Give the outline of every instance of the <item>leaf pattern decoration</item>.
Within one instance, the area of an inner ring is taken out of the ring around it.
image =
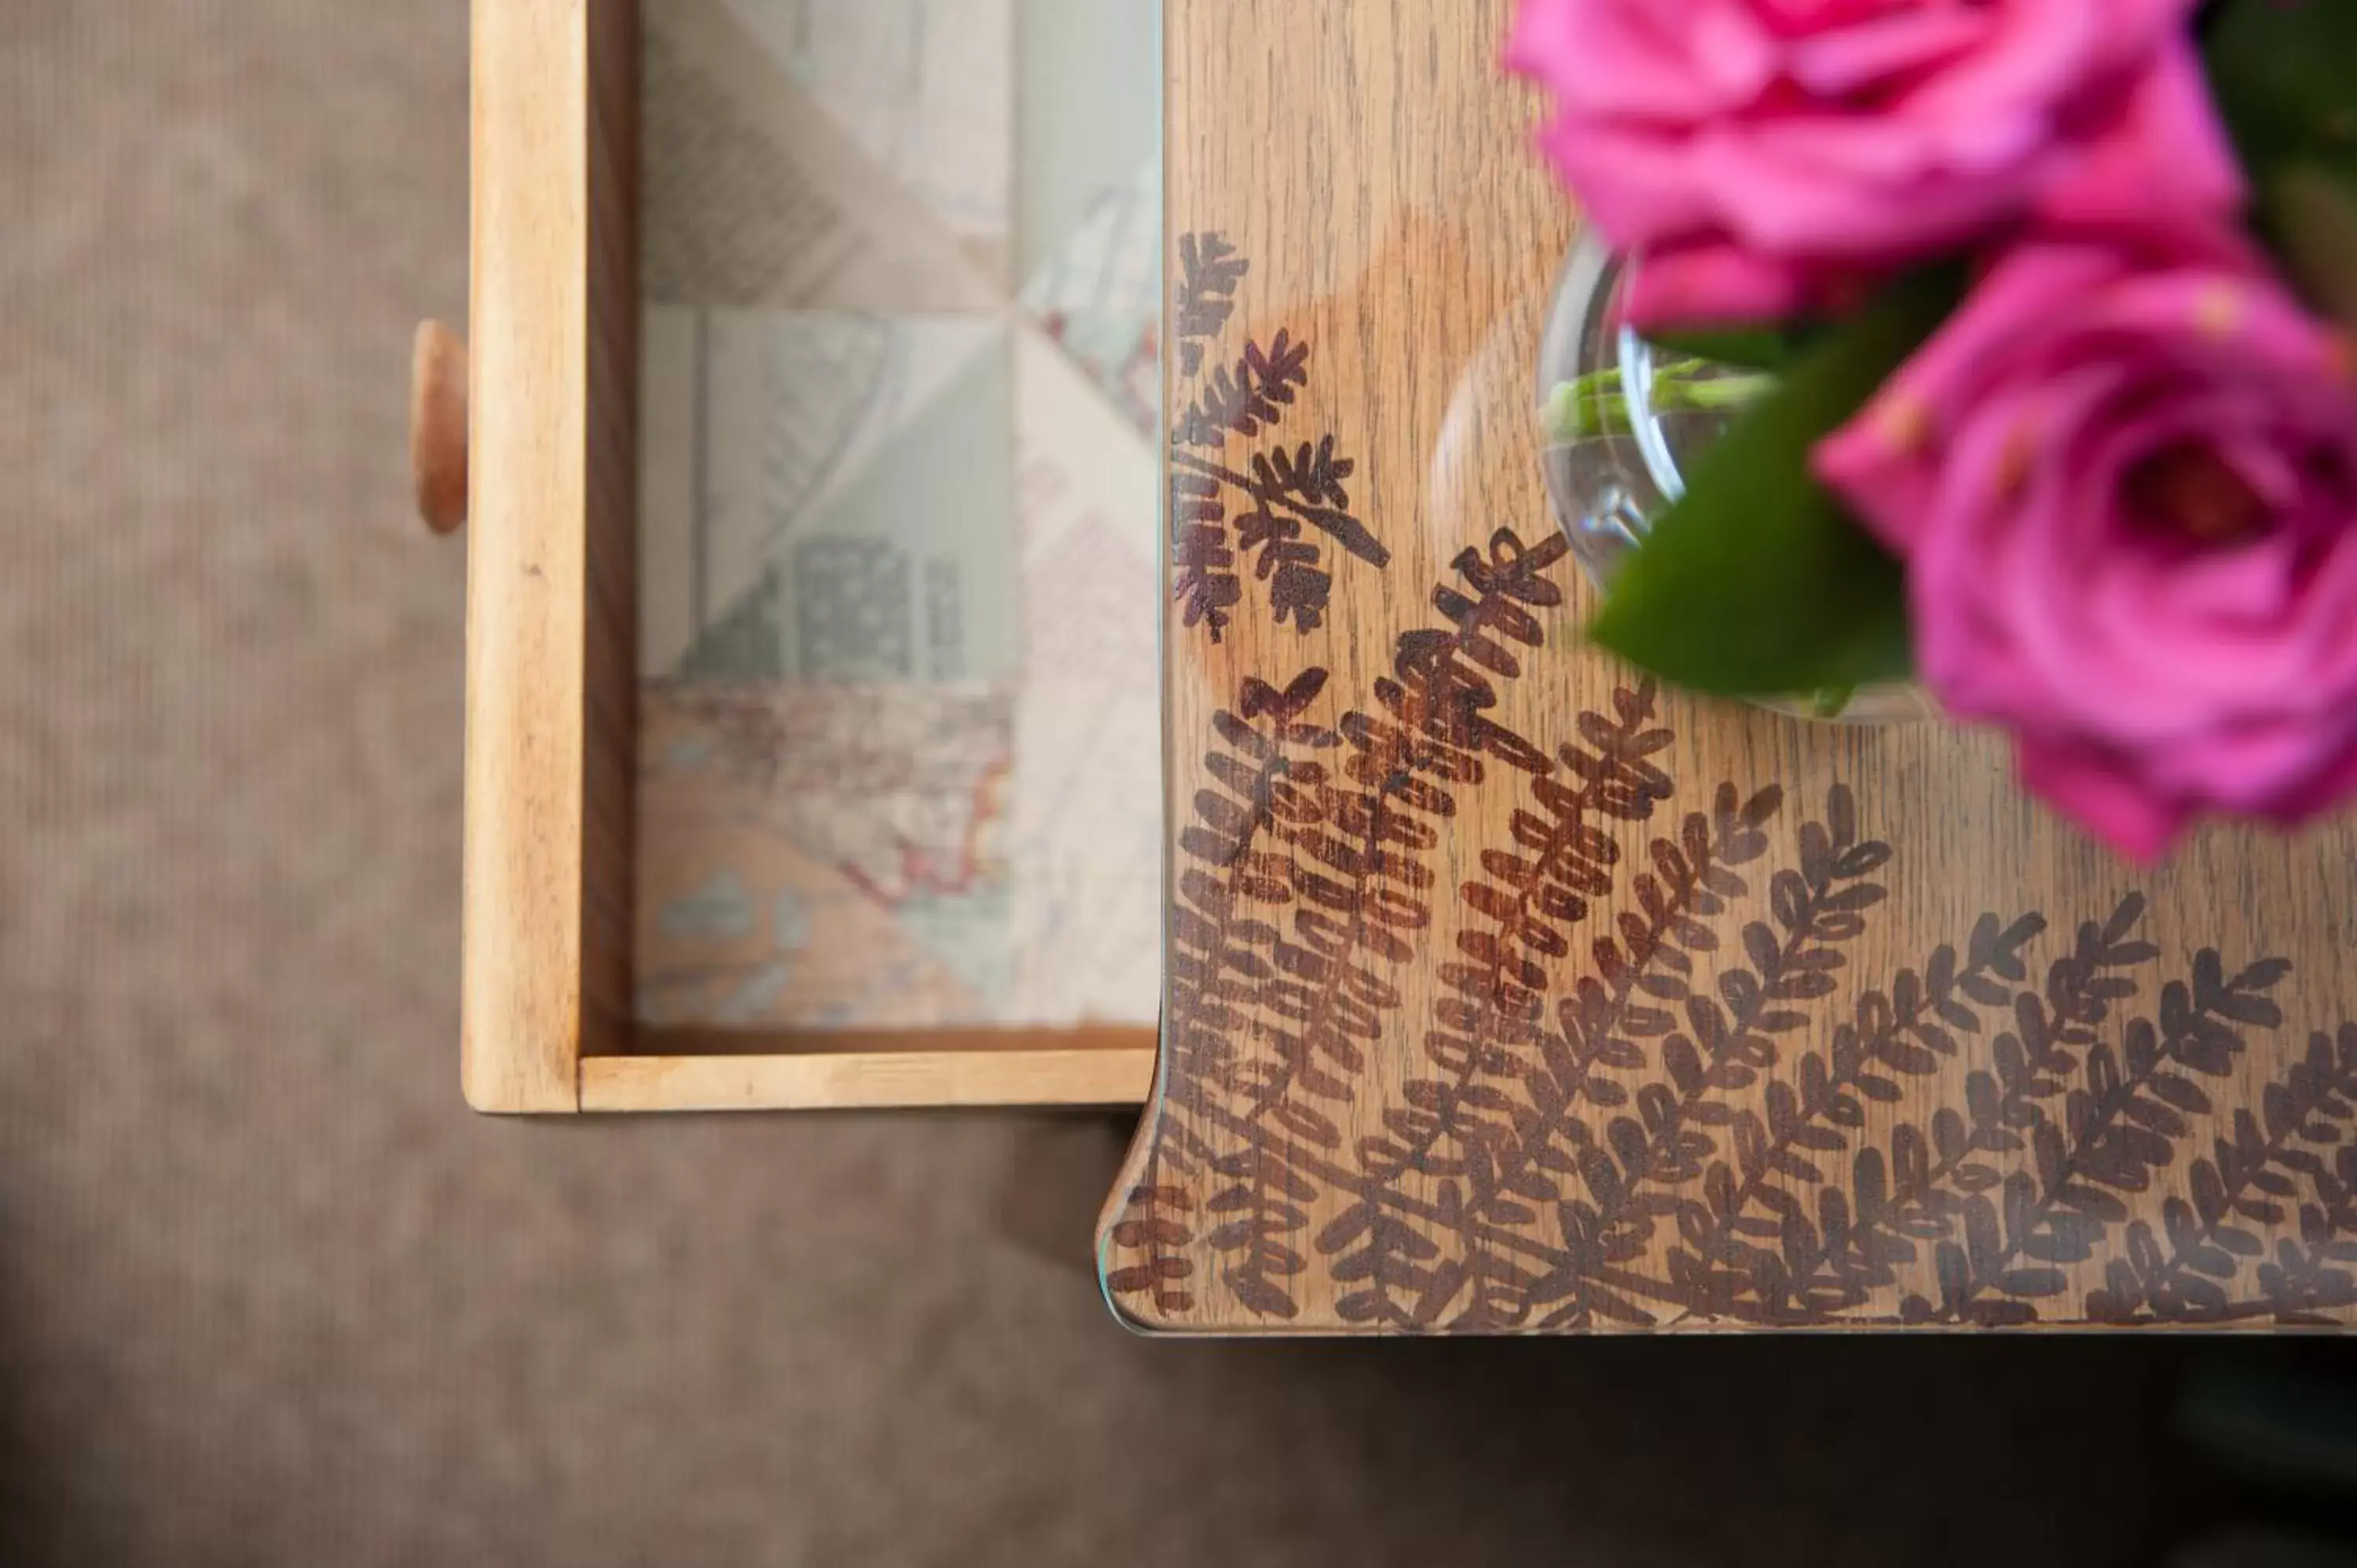
[[[2104,1284],[2087,1297],[2086,1315],[2100,1322],[2228,1323],[2260,1318],[2303,1326],[2329,1320],[2319,1315],[2357,1304],[2357,1141],[2347,1127],[2357,1109],[2357,1025],[2342,1024],[2336,1033],[2311,1035],[2305,1052],[2263,1087],[2256,1110],[2242,1107],[2216,1122],[2210,1152],[2190,1161],[2184,1187],[2166,1199],[2159,1229],[2140,1219],[2127,1226],[2126,1256],[2106,1263]],[[2155,1078],[2155,1092],[2182,1114],[2212,1116],[2216,1112],[2212,1092],[2184,1076]],[[2297,1227],[2269,1250],[2263,1230]]]
[[[1706,1174],[1699,1204],[1679,1214],[1679,1243],[1669,1258],[1671,1275],[1709,1306],[1729,1307],[1749,1298],[1770,1320],[1828,1316],[1864,1300],[1891,1259],[1889,1244],[1850,1254],[1856,1202],[1871,1200],[1874,1213],[1883,1213],[1887,1165],[1878,1149],[1858,1154],[1859,1184],[1846,1187],[1840,1179],[1852,1140],[1867,1125],[1869,1106],[1902,1103],[1905,1080],[1938,1075],[1982,1029],[1982,1014],[1972,1004],[2009,995],[1998,983],[2027,977],[2021,949],[2045,930],[2045,918],[2033,913],[2006,923],[1991,913],[1976,921],[1961,956],[1953,945],[1937,947],[1921,969],[1901,969],[1888,987],[1864,990],[1823,1047],[1803,1053],[1790,1092],[1765,1096],[1765,1119],[1749,1112],[1735,1161],[1716,1163]]]
[[[1781,792],[1717,785],[1700,808],[1681,811],[1655,692],[1641,682],[1620,688],[1548,755],[1525,736],[1480,729],[1490,709],[1434,647],[1409,633],[1376,704],[1293,736],[1329,757],[1323,783],[1341,803],[1307,862],[1333,889],[1394,887],[1397,918],[1366,921],[1362,903],[1303,908],[1326,950],[1360,954],[1364,1002],[1318,1015],[1332,969],[1271,966],[1250,996],[1283,1043],[1222,1063],[1214,1091],[1197,1098],[1212,1225],[1193,1248],[1225,1262],[1221,1286],[1250,1314],[1295,1321],[1313,1281],[1336,1323],[1400,1332],[1655,1327],[1679,1323],[1927,1325],[2339,1323],[2357,1310],[2357,1023],[2336,1025],[2253,1079],[2252,1058],[2282,1050],[2287,961],[2201,948],[2172,975],[2136,893],[2059,934],[2044,912],[1991,913],[1882,981],[1851,974],[1854,953],[1888,904],[1895,851],[1862,830],[1856,797],[1838,784],[1790,827]],[[1444,833],[1501,761],[1525,800],[1456,894],[1464,918],[1437,951],[1426,927]],[[1426,965],[1442,987],[1420,1029],[1424,1072],[1364,1105],[1365,1073],[1301,1032],[1315,1018],[1339,1019],[1356,1059],[1408,1028],[1396,976],[1403,963]],[[1189,853],[1232,864],[1248,810],[1222,811]],[[1277,1113],[1289,1095],[1323,1102],[1315,1120]],[[1285,710],[1285,694],[1263,693],[1243,705]]]
[[[1250,438],[1280,423],[1308,379],[1309,346],[1281,328],[1268,345],[1249,339],[1233,363],[1212,366],[1200,390],[1173,422],[1172,441],[1181,446],[1216,451],[1224,447],[1230,435]]]
[[[1329,423],[1318,347],[1296,327],[1249,317],[1252,265],[1216,231],[1178,241],[1168,477],[1177,632],[1204,634],[1171,656],[1220,673],[1209,720],[1174,737],[1188,790],[1174,801],[1163,1097],[1150,1146],[1106,1224],[1107,1290],[1172,1327],[1282,1326],[1399,1333],[1577,1331],[1706,1326],[2345,1324],[2357,1321],[2357,1020],[2297,1015],[2291,964],[2259,942],[2187,934],[2140,893],[2110,884],[2063,908],[1949,907],[1869,821],[1873,798],[1822,778],[1804,789],[1710,772],[1681,779],[1674,703],[1648,681],[1542,684],[1567,638],[1567,540],[1501,529],[1458,550],[1420,599],[1351,582],[1361,615],[1379,603],[1383,642],[1343,622],[1331,593],[1340,573],[1387,570],[1405,530],[1365,515],[1385,492]],[[1941,911],[1919,945],[1893,913]]]
[[[1315,719],[1330,675],[1322,668],[1303,671],[1281,690],[1248,678],[1233,708],[1217,713],[1190,822],[1180,832],[1166,1032],[1174,1069],[1168,1101],[1204,1132],[1211,1182],[1206,1246],[1222,1260],[1221,1283],[1252,1314],[1286,1319],[1298,1309],[1288,1283],[1309,1266],[1297,1240],[1321,1191],[1318,1174],[1345,1153],[1340,1109],[1401,994],[1388,975],[1418,953],[1437,878],[1426,860],[1457,811],[1457,790],[1480,781],[1490,761],[1545,765],[1534,746],[1485,716],[1522,666],[1512,650],[1542,647],[1544,631],[1531,608],[1561,603],[1561,588],[1547,576],[1568,554],[1559,536],[1536,548],[1501,530],[1485,552],[1465,551],[1431,597],[1446,626],[1403,637],[1392,676],[1376,682],[1376,713],[1352,708],[1329,725]],[[1248,1055],[1234,1048],[1239,1035],[1256,1044]]]
[[[1172,334],[1178,345],[1180,374],[1191,378],[1200,371],[1208,343],[1223,333],[1234,308],[1236,293],[1250,266],[1223,234],[1213,231],[1182,233],[1178,243],[1178,274],[1171,306]]]
[[[1178,349],[1171,401],[1168,503],[1172,549],[1172,591],[1184,628],[1202,628],[1214,644],[1222,641],[1245,593],[1245,565],[1263,588],[1272,620],[1306,635],[1325,624],[1335,578],[1329,546],[1378,571],[1390,565],[1391,551],[1354,511],[1349,485],[1358,467],[1329,430],[1290,440],[1286,433],[1311,383],[1311,345],[1283,326],[1265,339],[1248,336],[1232,357],[1214,357],[1212,343],[1232,318],[1249,263],[1216,231],[1180,236],[1172,319]]]
[[[1111,1259],[1104,1275],[1104,1288],[1113,1298],[1145,1298],[1161,1316],[1182,1316],[1196,1307],[1195,1264],[1188,1250],[1196,1238],[1195,1219],[1198,1203],[1189,1183],[1196,1169],[1195,1154],[1182,1135],[1153,1152],[1140,1177],[1125,1197],[1121,1212],[1109,1230]]]

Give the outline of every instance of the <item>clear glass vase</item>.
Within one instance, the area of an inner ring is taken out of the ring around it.
[[[1654,347],[1622,321],[1620,302],[1631,265],[1587,231],[1575,245],[1559,280],[1541,344],[1538,374],[1544,477],[1560,524],[1591,581],[1608,586],[1621,563],[1642,546],[1651,521],[1684,494],[1683,468],[1725,429],[1759,380],[1757,373],[1674,356]],[[1862,724],[1905,722],[1930,716],[1933,711],[1918,686],[1896,682],[1842,695],[1764,700],[1761,705],[1798,716]],[[1599,377],[1609,392],[1574,410],[1565,402],[1570,384],[1595,387]]]

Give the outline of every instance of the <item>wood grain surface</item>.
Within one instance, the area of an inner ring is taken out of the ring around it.
[[[1144,1099],[1152,1073],[1151,1053],[1131,1048],[1068,1047],[1060,1035],[1036,1036],[1020,1048],[986,1050],[936,1046],[916,1050],[906,1039],[874,1049],[821,1050],[798,1055],[596,1057],[582,1063],[582,1109],[586,1112],[695,1112],[931,1107],[1135,1105]]]
[[[1528,150],[1534,106],[1495,73],[1506,0],[1305,5],[1294,0],[1168,0],[1170,560],[1166,627],[1169,928],[1162,1081],[1099,1239],[1108,1297],[1137,1326],[1181,1331],[1517,1331],[1790,1325],[2339,1324],[2357,1316],[2357,931],[2347,830],[2292,839],[2222,827],[2151,869],[2118,862],[2024,799],[1997,741],[1935,724],[1873,730],[1812,725],[1663,691],[1581,645],[1589,596],[1547,509],[1534,441],[1534,344],[1571,214]]]
[[[576,1063],[585,1050],[614,1049],[628,1024],[631,594],[630,575],[630,343],[636,315],[629,268],[630,212],[628,64],[636,52],[636,6],[628,0],[501,0],[475,8],[473,38],[471,362],[462,1082],[470,1105],[493,1112],[571,1111],[578,1106]]]

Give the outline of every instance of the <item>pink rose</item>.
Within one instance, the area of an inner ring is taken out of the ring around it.
[[[1781,317],[1843,296],[1893,264],[1956,248],[2012,220],[2079,224],[2231,213],[2242,198],[2240,172],[2218,123],[2187,28],[2200,0],[1522,0],[1506,56],[1509,67],[1546,85],[1557,104],[1541,144],[1614,248],[1645,255],[1631,286],[1630,314],[1642,325]]]
[[[2231,237],[2186,236],[2133,253],[2091,242],[2034,242],[2008,254],[1855,421],[1817,447],[1816,469],[1906,561],[1919,674],[1953,713],[2011,728],[2025,784],[2125,853],[2154,858],[2194,816],[2215,810],[2297,823],[2357,791],[2357,408],[2344,341],[2309,314]]]

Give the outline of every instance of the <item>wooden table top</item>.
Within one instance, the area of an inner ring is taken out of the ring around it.
[[[1099,1237],[1107,1296],[1138,1327],[1187,1332],[1641,1330],[1761,1326],[2337,1325],[2357,1318],[2357,936],[2351,834],[2212,830],[2158,869],[2117,861],[2023,798],[1997,741],[1934,723],[1877,730],[1815,725],[1663,691],[1581,645],[1588,593],[1549,512],[1534,444],[1535,342],[1572,216],[1528,150],[1534,104],[1495,75],[1507,0],[1168,0],[1170,562],[1165,636],[1169,919],[1158,1091]]]

